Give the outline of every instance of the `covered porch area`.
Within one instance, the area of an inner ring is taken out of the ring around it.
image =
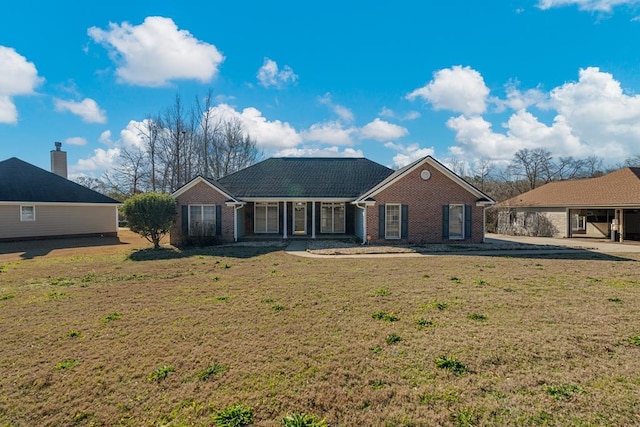
[[[568,237],[577,237],[604,238],[613,241],[623,242],[627,240],[640,241],[640,207],[635,208],[621,207],[609,207],[603,208],[587,207],[585,208],[572,208],[567,210]]]
[[[235,240],[310,239],[331,239],[344,240],[356,238],[364,239],[364,223],[366,219],[366,208],[354,206],[351,199],[301,199],[275,200],[260,199],[247,201],[235,206],[234,225],[234,234]]]

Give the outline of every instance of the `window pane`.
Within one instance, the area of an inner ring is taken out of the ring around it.
[[[464,235],[464,223],[463,219],[464,207],[463,205],[451,205],[449,209],[449,238],[458,239],[462,239]]]
[[[272,233],[278,233],[278,206],[271,205],[267,207],[267,232]]]
[[[266,224],[266,214],[267,210],[266,206],[262,205],[256,204],[255,209],[255,215],[254,219],[255,225],[255,233],[264,233],[267,231]]]
[[[321,233],[331,233],[333,230],[332,224],[333,220],[332,213],[333,210],[331,204],[323,203],[321,209]]]
[[[21,221],[34,221],[35,219],[35,207],[33,206],[21,206]]]
[[[385,233],[385,237],[390,238],[400,238],[400,205],[386,205],[386,216]]]
[[[344,205],[340,204],[334,207],[334,218],[333,229],[334,233],[345,233],[345,210]]]

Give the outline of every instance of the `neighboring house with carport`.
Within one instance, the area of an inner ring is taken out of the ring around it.
[[[42,169],[14,157],[0,162],[0,240],[20,240],[48,238],[91,236],[117,236],[118,226],[118,208],[120,202],[69,180],[62,176]],[[66,176],[66,153],[61,150],[57,142],[56,150],[52,151],[52,169]]]
[[[172,194],[178,203],[177,219],[171,230],[171,243],[177,245],[198,241],[204,235],[221,242],[256,239],[325,238],[342,238],[357,237],[361,242],[437,243],[450,241],[482,242],[484,238],[484,208],[495,203],[492,199],[462,179],[431,156],[426,156],[401,169],[395,171],[365,158],[271,158],[217,180],[198,176]]]
[[[599,177],[568,181],[552,182],[507,200],[498,204],[498,233],[507,234],[554,237],[580,237],[607,238],[613,240],[640,240],[640,168],[626,167]]]

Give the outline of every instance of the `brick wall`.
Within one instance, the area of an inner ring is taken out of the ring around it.
[[[476,207],[477,197],[429,164],[425,164],[416,169],[373,197],[376,201],[376,205],[367,209],[367,234],[371,235],[373,241],[379,241],[378,220],[379,204],[395,203],[408,205],[408,238],[398,242],[423,243],[443,243],[443,205],[456,204],[470,205],[472,210],[472,230],[470,239],[463,240],[463,242],[481,242],[483,238],[483,207]],[[425,169],[431,171],[431,177],[425,181],[420,176],[420,172]]]
[[[224,205],[228,198],[209,185],[203,182],[199,182],[177,198],[177,205],[178,214],[170,231],[170,243],[177,246],[184,244],[186,240],[182,230],[182,206],[192,204],[213,204],[221,206],[222,214],[221,222],[222,228],[222,235],[218,237],[221,241],[232,242],[234,237],[234,208]]]

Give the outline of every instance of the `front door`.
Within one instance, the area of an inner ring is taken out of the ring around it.
[[[295,235],[307,235],[306,224],[306,202],[293,202],[293,222],[294,226],[293,233]]]

